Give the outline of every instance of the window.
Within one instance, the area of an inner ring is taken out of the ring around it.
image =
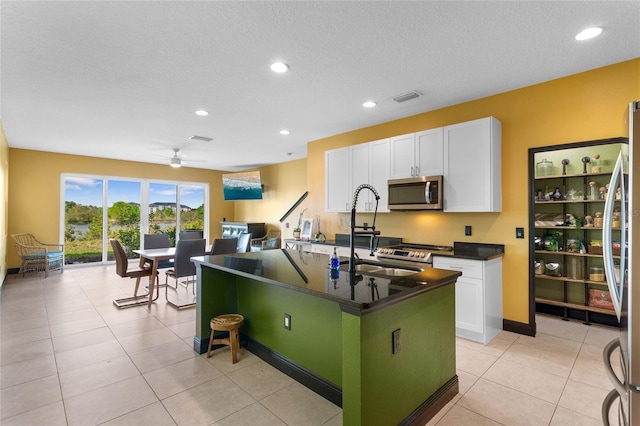
[[[142,234],[163,232],[169,235],[171,243],[175,245],[176,229],[200,229],[207,235],[208,219],[208,183],[167,182],[133,179],[64,174],[62,178],[64,211],[61,215],[65,238],[65,264],[103,263],[114,260],[108,238],[117,238],[122,244],[131,259],[136,256],[132,251],[140,247]]]

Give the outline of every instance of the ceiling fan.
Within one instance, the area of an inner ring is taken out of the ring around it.
[[[174,168],[178,168],[182,166],[183,164],[187,164],[193,162],[206,162],[203,160],[190,160],[186,161],[184,160],[178,155],[180,151],[180,148],[173,148],[171,149],[175,152],[174,153],[172,157],[160,156],[158,156],[167,159],[169,159],[169,165]]]

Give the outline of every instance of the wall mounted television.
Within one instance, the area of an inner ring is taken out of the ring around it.
[[[251,172],[244,172],[223,174],[222,177],[224,200],[229,201],[262,199],[262,187],[260,171],[253,171]]]

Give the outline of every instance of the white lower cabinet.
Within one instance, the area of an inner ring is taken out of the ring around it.
[[[333,249],[334,247],[333,245],[321,244],[312,244],[311,249],[312,253],[318,253],[330,255],[333,253]]]
[[[433,268],[461,271],[463,275],[458,278],[455,286],[456,312],[456,336],[479,342],[486,345],[503,329],[502,282],[502,258],[500,257],[486,261],[434,256]]]

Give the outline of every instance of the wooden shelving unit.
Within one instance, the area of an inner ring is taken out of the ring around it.
[[[529,150],[530,239],[530,306],[535,311],[550,311],[562,315],[563,319],[579,318],[586,324],[590,324],[597,313],[595,322],[615,323],[615,314],[613,310],[591,305],[589,301],[590,290],[607,291],[606,281],[598,281],[589,279],[589,268],[603,266],[602,254],[589,252],[589,242],[602,239],[602,226],[569,226],[566,219],[572,215],[583,220],[585,216],[604,211],[604,199],[590,199],[589,181],[596,181],[599,187],[606,185],[610,180],[612,161],[606,156],[601,156],[602,171],[595,173],[575,173],[576,167],[583,171],[582,157],[601,152],[610,152],[616,148],[613,144],[628,144],[626,137],[609,139],[538,148]],[[557,159],[569,159],[574,172],[541,176],[535,176],[535,163],[546,157],[553,157],[555,166],[561,162]],[[534,264],[537,260],[543,263],[554,262],[560,264],[560,277],[536,272]],[[536,237],[543,239],[550,234],[558,234],[558,251],[550,251],[536,245]],[[541,200],[537,198],[541,190],[543,195],[557,188],[565,197],[572,188],[575,192],[574,199],[550,200]],[[588,252],[582,253],[565,251],[568,239],[579,240]],[[552,217],[566,218],[564,222],[556,226],[543,219],[537,222],[536,218],[539,213],[545,213]],[[574,270],[568,271],[570,265],[580,271],[577,275]],[[614,234],[622,231],[614,229]]]

